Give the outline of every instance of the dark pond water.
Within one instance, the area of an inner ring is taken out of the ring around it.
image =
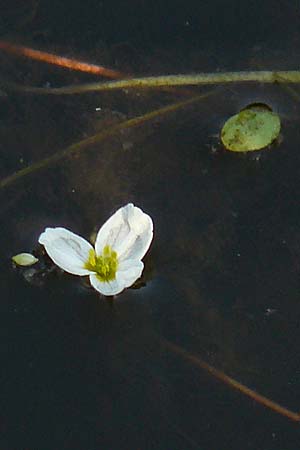
[[[294,412],[300,411],[300,254],[299,99],[281,86],[247,85],[224,86],[207,98],[134,128],[126,129],[0,189],[1,257],[0,347],[1,351],[0,390],[0,447],[4,450],[115,450],[241,450],[291,450],[299,448],[300,424],[263,406],[213,377],[187,358],[191,354]],[[247,68],[297,68],[299,59],[299,4],[244,2],[226,5],[222,2],[164,2],[163,6],[147,2],[33,2],[26,8],[16,1],[5,12],[1,25],[1,38],[110,66],[132,73],[153,74]],[[1,179],[118,122],[197,94],[197,88],[156,92],[128,92],[48,97],[1,92],[0,102],[0,171]],[[143,277],[136,289],[128,289],[112,301],[101,297],[81,279],[61,272],[43,255],[36,240],[46,226],[64,226],[88,239],[117,208],[131,201],[153,217],[155,238],[146,259]],[[282,119],[281,139],[268,150],[245,155],[229,154],[221,148],[218,135],[225,119],[253,101],[267,103]],[[1,54],[1,76],[7,80],[38,86],[96,81],[92,77]],[[10,256],[25,251],[34,252],[41,260],[30,268],[13,268]],[[181,354],[167,343],[178,345]]]

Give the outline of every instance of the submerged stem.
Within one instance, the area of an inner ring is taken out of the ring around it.
[[[68,94],[76,94],[97,91],[103,91],[134,88],[160,88],[166,86],[191,86],[213,84],[220,84],[242,82],[251,82],[272,83],[276,82],[285,83],[300,83],[300,71],[295,70],[289,71],[251,71],[201,73],[188,75],[183,74],[173,75],[166,75],[147,77],[141,77],[111,81],[90,83],[83,85],[72,85],[64,87],[54,88],[49,88],[25,86],[21,86],[13,83],[1,81],[2,86],[11,89],[29,93],[42,94],[53,94],[57,95]]]
[[[188,352],[183,348],[161,337],[160,342],[163,347],[199,368],[203,369],[211,374],[214,378],[218,379],[230,387],[239,391],[243,394],[251,398],[258,403],[259,403],[275,412],[288,418],[293,421],[300,422],[300,413],[292,411],[268,398],[258,393],[219,370],[207,363],[199,357]]]
[[[71,145],[65,149],[57,152],[52,155],[25,168],[20,170],[12,175],[0,180],[0,189],[9,186],[18,180],[53,165],[62,159],[71,156],[72,154],[80,151],[107,138],[124,129],[132,128],[139,125],[168,113],[176,111],[179,109],[194,103],[208,97],[216,92],[216,90],[212,90],[212,91],[199,95],[193,97],[149,112],[140,116],[129,119],[121,122],[108,128],[103,130],[95,135],[82,140],[81,141]]]

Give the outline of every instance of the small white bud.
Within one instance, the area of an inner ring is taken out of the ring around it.
[[[34,256],[32,254],[26,253],[21,253],[12,257],[12,261],[16,264],[22,266],[30,266],[38,262],[38,259]]]

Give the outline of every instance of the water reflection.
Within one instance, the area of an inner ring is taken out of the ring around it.
[[[297,134],[297,123],[292,119],[299,105],[293,104],[293,115],[288,110],[283,144],[265,154],[259,160],[246,156],[228,155],[219,148],[214,152],[215,136],[225,116],[230,114],[237,104],[259,94],[248,89],[240,89],[238,99],[236,92],[222,91],[222,102],[213,97],[198,105],[142,128],[121,133],[15,185],[1,192],[1,247],[5,262],[1,272],[2,298],[1,347],[4,365],[2,377],[4,444],[12,441],[15,446],[43,448],[178,449],[201,448],[236,449],[245,448],[245,435],[249,449],[265,448],[282,449],[282,441],[299,438],[299,432],[291,423],[236,393],[165,348],[162,343],[165,338],[202,357],[212,364],[294,410],[298,409],[295,393],[299,384],[299,280],[299,233],[296,225],[300,210],[296,194],[299,190]],[[44,257],[40,271],[30,283],[20,270],[13,270],[9,261],[11,255],[21,251],[38,251],[37,238],[45,226],[64,226],[87,238],[120,206],[130,201],[139,205],[152,216],[155,224],[155,237],[151,251],[147,257],[144,284],[140,289],[128,289],[112,302],[100,297],[76,278],[54,269]],[[21,130],[31,143],[28,162],[47,155],[59,138],[68,145],[77,132],[64,126],[64,117],[55,131],[56,121],[45,120],[62,100],[36,99],[36,107]],[[271,87],[264,89],[261,101],[281,103],[283,93]],[[2,170],[5,175],[19,163],[14,160],[17,146],[13,137],[7,136],[13,160]],[[42,112],[44,127],[35,134],[35,119]],[[74,116],[73,128],[82,124],[83,119]],[[275,309],[274,315],[265,314],[268,309]],[[72,109],[77,107],[78,99],[72,101]],[[50,139],[43,145],[42,136]],[[86,124],[94,117],[91,112]]]

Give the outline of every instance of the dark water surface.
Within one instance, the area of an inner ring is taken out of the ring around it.
[[[300,425],[233,390],[165,346],[165,340],[172,342],[255,390],[296,412],[300,410],[300,253],[299,100],[281,86],[251,85],[222,87],[207,99],[133,129],[125,130],[0,190],[1,255],[0,352],[0,447],[4,450],[149,450],[241,450],[296,450],[300,446]],[[184,10],[180,1],[151,8],[149,2],[117,2],[51,2],[41,1],[32,17],[18,7],[6,10],[7,20],[1,21],[3,37],[25,44],[138,73],[151,74],[246,68],[296,68],[299,14],[296,3],[276,8],[273,2],[232,4],[187,2]],[[0,97],[0,176],[5,177],[115,123],[198,93],[195,89],[154,92],[121,92],[64,97],[42,97],[11,93]],[[145,261],[145,273],[138,289],[127,289],[112,302],[101,297],[78,277],[70,276],[53,267],[36,243],[45,226],[64,226],[88,239],[117,208],[129,202],[137,204],[154,219],[155,238]],[[224,121],[247,104],[260,101],[269,105],[282,118],[282,137],[268,150],[245,155],[227,153],[220,147],[218,135]],[[96,78],[2,55],[2,76],[16,82],[41,86],[87,82]],[[30,268],[12,268],[10,256],[24,251],[35,252],[41,261]]]

